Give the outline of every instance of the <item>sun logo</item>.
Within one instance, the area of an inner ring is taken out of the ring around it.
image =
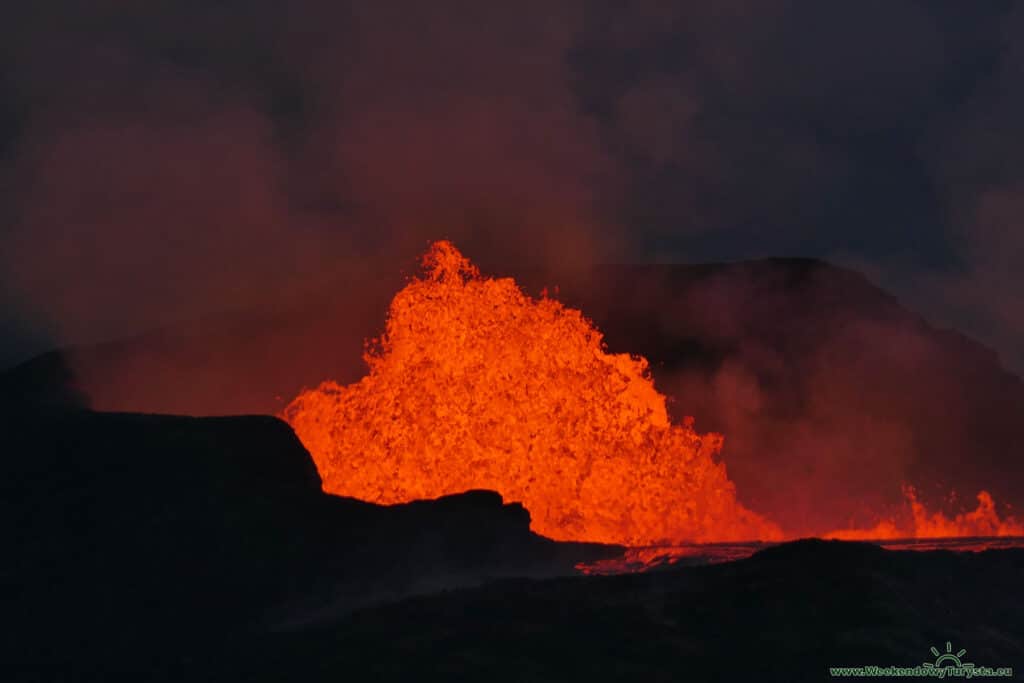
[[[962,662],[961,658],[967,653],[966,649],[961,649],[953,655],[951,643],[946,640],[945,647],[945,652],[941,653],[934,645],[930,649],[931,653],[936,657],[934,663],[926,662],[922,665],[926,668],[943,668],[948,667],[965,669],[974,667],[973,663]]]

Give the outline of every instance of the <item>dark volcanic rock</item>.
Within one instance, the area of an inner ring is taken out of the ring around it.
[[[558,544],[530,533],[528,513],[518,504],[505,505],[495,492],[478,492],[387,508],[322,494],[314,464],[287,425],[272,417],[199,418],[64,411],[48,414],[7,415],[2,422],[4,441],[0,517],[3,533],[3,642],[0,659],[1,680],[105,680],[122,674],[140,680],[170,675],[200,653],[219,648],[223,642],[347,613],[355,607],[420,592],[463,586],[502,576],[546,576],[571,573],[576,562],[611,555],[616,549],[578,544]]]
[[[527,512],[483,491],[387,508],[322,494],[310,458],[284,423],[269,417],[198,418],[65,411],[4,417],[4,475],[0,480],[4,550],[0,679],[7,681],[349,680],[530,681],[824,680],[830,666],[912,666],[932,659],[927,648],[950,641],[978,665],[1020,667],[1024,657],[1024,550],[979,553],[893,552],[858,543],[803,541],[766,549],[744,561],[618,577],[567,576],[575,562],[611,555],[615,549],[550,542],[529,533]]]
[[[993,668],[1013,667],[1019,678],[1024,657],[1024,597],[1019,588],[1024,577],[1024,549],[971,553],[887,551],[867,544],[811,540],[774,547],[737,562],[631,576],[499,581],[480,587],[368,609],[335,621],[245,644],[222,659],[228,666],[195,669],[211,680],[241,672],[244,679],[273,681],[285,677],[311,681],[349,680],[428,681],[829,681],[829,667],[882,666],[913,667],[936,660],[929,647],[967,649],[964,660]]]
[[[0,411],[5,414],[17,413],[22,414],[40,411],[56,411],[79,410],[88,407],[89,401],[87,394],[79,384],[76,374],[69,361],[70,354],[65,351],[51,351],[0,373]]]

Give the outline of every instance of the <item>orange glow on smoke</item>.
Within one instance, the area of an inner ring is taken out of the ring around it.
[[[579,312],[543,295],[539,300],[524,294],[511,278],[485,278],[449,241],[436,242],[423,258],[423,275],[411,279],[391,302],[385,333],[370,344],[364,356],[370,374],[348,387],[329,380],[298,395],[283,414],[313,457],[327,492],[385,505],[484,488],[498,491],[506,501],[520,501],[530,511],[533,530],[552,539],[622,544],[635,548],[676,544],[784,539],[779,526],[740,505],[724,464],[715,460],[724,440],[718,434],[697,434],[690,419],[672,425],[666,412],[665,397],[655,389],[646,358],[606,352],[601,333]],[[950,518],[926,511],[911,488],[904,488],[914,528],[886,519],[873,528],[839,530],[825,536],[842,540],[1024,535],[1024,526],[1012,518],[1000,519],[988,492],[978,493],[979,509]],[[632,559],[641,564],[654,563],[643,552]],[[654,558],[662,551],[645,551]]]
[[[642,545],[670,542],[782,538],[778,527],[739,504],[724,465],[713,459],[723,444],[721,435],[695,433],[691,422],[670,424],[663,395],[655,389],[645,358],[605,352],[602,336],[581,313],[545,296],[537,300],[523,293],[512,279],[485,278],[450,242],[436,242],[423,259],[424,275],[412,279],[391,303],[385,334],[364,354],[370,374],[348,387],[329,381],[296,397],[284,415],[315,460],[325,491],[387,505],[481,488],[499,491],[506,501],[521,501],[531,514],[533,531],[554,539]]]

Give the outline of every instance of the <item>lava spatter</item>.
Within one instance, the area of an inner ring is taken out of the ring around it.
[[[694,431],[692,420],[673,425],[667,414],[664,396],[656,390],[645,358],[607,352],[602,335],[583,314],[551,298],[527,296],[511,278],[487,278],[448,241],[436,242],[424,257],[422,275],[413,278],[392,300],[384,334],[369,345],[365,358],[370,373],[349,387],[328,381],[299,395],[283,413],[314,458],[326,491],[386,505],[482,488],[497,490],[506,500],[522,502],[530,512],[533,530],[550,538],[631,545],[782,538],[779,527],[740,504],[723,463],[716,460],[723,437]]]

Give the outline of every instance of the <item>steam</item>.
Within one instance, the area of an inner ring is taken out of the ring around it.
[[[54,343],[95,342],[195,318],[204,313],[263,307],[346,272],[371,273],[382,264],[410,263],[430,240],[444,234],[472,247],[483,261],[588,262],[607,252],[614,239],[595,210],[612,168],[592,118],[583,113],[571,88],[572,74],[566,57],[583,19],[573,6],[504,9],[456,3],[331,7],[304,2],[293,10],[153,7],[143,10],[96,6],[87,14],[68,6],[68,24],[49,22],[25,9],[18,29],[10,28],[11,94],[27,114],[5,166],[17,185],[10,198],[13,216],[2,257],[3,285],[28,314],[54,331]],[[36,83],[47,79],[58,85],[41,93]]]

